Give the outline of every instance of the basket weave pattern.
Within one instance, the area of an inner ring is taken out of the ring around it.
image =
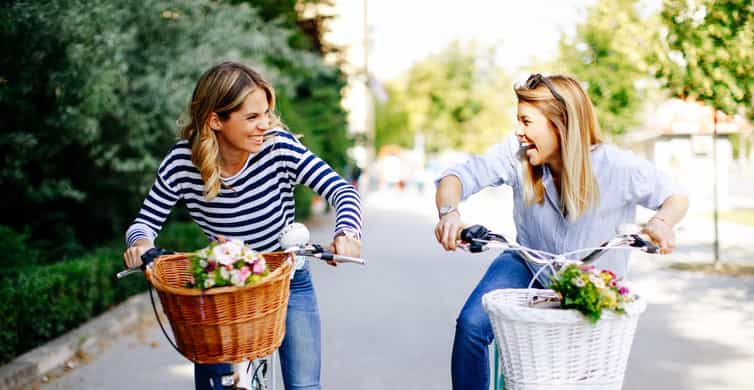
[[[595,324],[586,320],[582,314],[574,310],[532,308],[527,305],[531,295],[552,296],[556,294],[551,290],[529,289],[502,289],[493,291],[483,296],[483,305],[491,321],[495,337],[500,348],[505,389],[509,390],[580,389],[621,389],[630,350],[639,317],[646,307],[646,301],[640,300],[630,303],[626,309],[627,314],[617,314],[611,311],[603,311],[601,319]]]
[[[187,358],[196,363],[236,363],[269,355],[281,345],[285,332],[285,321],[289,295],[290,275],[292,271],[292,254],[283,252],[263,254],[271,272],[264,280],[251,286],[239,287],[221,287],[204,290],[184,287],[191,277],[191,261],[185,253],[158,257],[147,272],[147,279],[157,291],[164,311],[169,321],[179,350]]]

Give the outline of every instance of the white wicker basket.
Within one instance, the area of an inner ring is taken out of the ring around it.
[[[639,315],[646,309],[646,302],[640,299],[627,306],[625,315],[603,310],[601,319],[593,325],[579,311],[528,307],[528,301],[533,295],[544,296],[555,296],[553,290],[529,289],[503,289],[486,293],[482,299],[483,305],[491,321],[495,337],[499,346],[505,386],[505,390],[518,390],[621,389],[622,383]]]

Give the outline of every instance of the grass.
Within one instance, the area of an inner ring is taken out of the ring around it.
[[[671,264],[669,268],[677,270],[695,272],[702,272],[706,273],[726,276],[749,277],[754,276],[754,266],[734,263],[719,263],[715,266],[711,261],[707,263],[682,263],[680,262]]]
[[[730,211],[725,212],[721,212],[719,215],[720,220],[741,224],[752,226],[754,226],[754,209],[735,209]],[[714,214],[710,213],[708,218],[712,219]]]

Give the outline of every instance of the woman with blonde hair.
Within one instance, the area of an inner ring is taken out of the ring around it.
[[[328,201],[336,210],[334,238],[331,246],[335,253],[356,257],[360,255],[361,216],[359,193],[287,130],[275,114],[275,93],[271,85],[255,70],[236,62],[225,62],[208,69],[197,83],[189,107],[190,121],[182,130],[181,139],[170,150],[159,166],[156,179],[126,237],[128,248],[124,254],[126,267],[140,266],[142,254],[154,246],[153,242],[172,208],[179,199],[183,201],[193,219],[211,241],[222,237],[242,240],[259,252],[279,250],[278,233],[294,219],[294,187],[298,184],[305,184]],[[285,389],[319,389],[321,353],[319,312],[308,263],[297,264],[291,283],[286,322],[286,333],[279,351]],[[195,369],[195,389],[221,388],[220,377],[231,370],[231,364],[196,364]]]
[[[439,221],[435,228],[436,239],[445,250],[456,250],[456,238],[464,226],[457,207],[460,201],[488,186],[509,185],[513,188],[514,216],[518,244],[552,253],[563,253],[580,248],[596,246],[612,237],[619,224],[634,222],[637,204],[657,211],[643,230],[660,246],[662,253],[673,251],[675,239],[673,228],[684,216],[688,207],[687,195],[666,175],[661,173],[648,161],[603,142],[592,103],[578,82],[570,77],[558,75],[547,77],[534,73],[525,83],[514,88],[518,101],[519,128],[504,143],[493,146],[486,155],[473,157],[464,163],[446,170],[437,181],[436,203],[439,213]],[[453,389],[473,390],[489,388],[489,368],[488,345],[494,340],[491,324],[481,305],[481,297],[487,292],[502,288],[526,288],[537,271],[514,252],[505,252],[495,259],[467,300],[457,320],[451,365]],[[611,270],[621,277],[627,273],[628,253],[612,253],[595,262],[597,267]],[[536,288],[548,283],[546,279],[535,281]]]

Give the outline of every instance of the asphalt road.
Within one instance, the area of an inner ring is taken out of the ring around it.
[[[481,276],[494,254],[445,253],[437,246],[432,233],[434,219],[431,198],[413,195],[379,194],[366,199],[363,255],[369,262],[368,266],[344,265],[335,268],[319,263],[312,266],[320,304],[323,327],[323,363],[322,380],[325,390],[368,389],[450,389],[449,363],[455,318],[464,300]],[[754,286],[752,279],[716,277],[688,273],[682,274],[662,268],[663,262],[641,255],[633,257],[631,278],[634,289],[648,298],[650,305],[640,322],[623,389],[649,389],[708,390],[749,388],[754,381]],[[154,323],[150,322],[136,328],[132,334],[112,340],[102,353],[89,362],[44,385],[41,389],[123,389],[192,388],[193,366],[171,349]],[[491,223],[505,218],[505,211],[489,213],[502,202],[498,192],[481,196],[465,207],[465,214],[475,222]],[[321,242],[330,237],[331,219],[324,218],[309,224],[314,239]]]

